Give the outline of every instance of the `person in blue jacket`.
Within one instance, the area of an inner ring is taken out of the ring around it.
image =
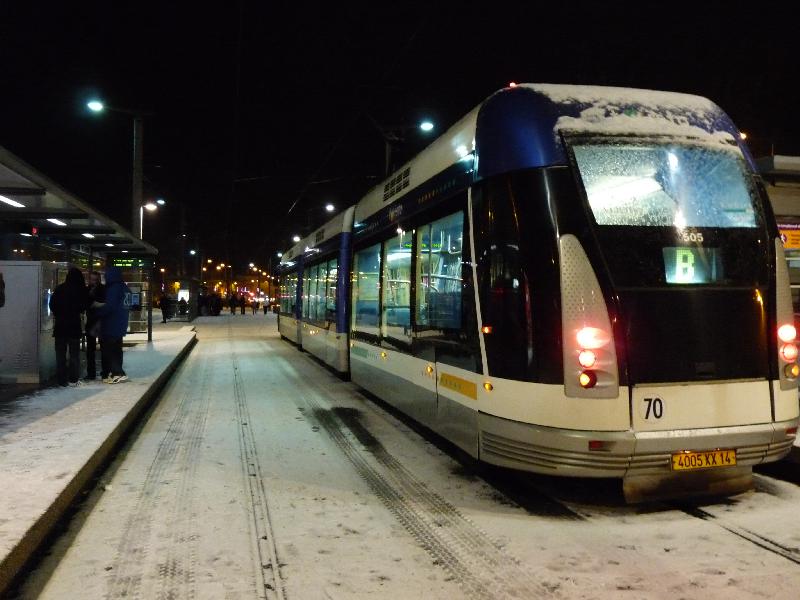
[[[130,290],[123,280],[121,270],[117,267],[109,267],[106,272],[105,303],[96,309],[96,314],[100,316],[101,328],[101,376],[105,383],[113,384],[129,381],[123,369],[122,338],[126,335],[128,327],[129,307]]]

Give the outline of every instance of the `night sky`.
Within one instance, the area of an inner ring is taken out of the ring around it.
[[[325,202],[342,207],[353,203],[384,174],[384,142],[376,124],[386,129],[414,124],[424,117],[434,120],[440,133],[489,95],[511,81],[616,85],[696,93],[713,99],[748,133],[754,154],[800,154],[797,71],[799,9],[788,2],[492,2],[478,3],[284,2],[247,0],[211,3],[128,1],[47,2],[0,0],[0,51],[3,57],[0,102],[0,143],[85,201],[129,228],[132,120],[121,114],[90,115],[84,104],[92,96],[102,97],[109,105],[152,111],[145,123],[145,198],[164,197],[169,204],[158,215],[145,215],[145,238],[167,254],[174,252],[181,203],[186,207],[188,235],[198,240],[205,255],[239,265],[252,261],[266,265],[267,257],[291,245],[290,236],[325,220]],[[427,144],[421,134],[409,130],[398,157],[407,159]]]

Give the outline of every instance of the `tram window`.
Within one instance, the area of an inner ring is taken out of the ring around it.
[[[417,235],[417,269],[415,314],[417,327],[421,329],[461,329],[462,260],[463,228],[464,219],[463,212],[459,212],[419,228]]]
[[[392,340],[397,340],[410,344],[411,340],[410,290],[411,286],[411,273],[412,233],[398,229],[397,234],[384,242],[383,266],[382,311],[381,328],[383,337]]]
[[[335,321],[336,315],[336,296],[338,269],[338,261],[334,259],[327,262],[327,280],[324,310],[324,315],[319,317],[329,321]]]
[[[314,272],[314,283],[312,289],[313,296],[312,305],[310,308],[310,316],[311,320],[319,320],[320,304],[321,304],[320,300],[325,294],[326,263],[321,264],[315,265]]]
[[[310,314],[313,314],[315,289],[316,285],[316,266],[312,266],[304,269],[303,286],[303,318],[308,319]]]
[[[629,143],[609,144],[575,144],[573,150],[593,215],[599,225],[682,227],[753,228],[757,226],[752,191],[745,173],[743,161],[738,151],[675,143],[633,145]]]
[[[377,336],[379,332],[378,327],[378,311],[380,283],[381,244],[376,244],[355,253],[353,269],[353,285],[352,294],[354,330]]]
[[[280,305],[280,311],[285,314],[290,313],[290,300],[288,288],[288,277],[285,275],[280,278],[280,292],[281,296]]]
[[[476,249],[479,257],[478,278],[480,282],[480,300],[483,326],[490,327],[491,333],[484,336],[489,373],[495,376],[513,379],[527,379],[530,365],[533,359],[533,343],[530,288],[526,275],[524,256],[521,250],[521,236],[516,194],[507,178],[490,180],[479,192],[472,195],[478,208],[475,212],[480,243]]]
[[[288,276],[288,312],[293,316],[297,317],[296,311],[298,279],[298,275],[295,271]]]
[[[318,321],[324,321],[325,317],[327,286],[327,262],[324,262],[318,265],[318,273],[315,300],[315,307],[316,309],[312,317]]]

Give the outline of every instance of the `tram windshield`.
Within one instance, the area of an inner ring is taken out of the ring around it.
[[[593,216],[598,225],[660,227],[756,228],[757,224],[753,198],[741,155],[736,148],[713,147],[683,143],[636,143],[616,141],[612,143],[573,144],[574,155]]]

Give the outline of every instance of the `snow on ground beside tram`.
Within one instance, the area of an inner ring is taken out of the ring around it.
[[[714,129],[722,115],[719,108],[711,101],[703,97],[680,93],[624,88],[546,84],[525,84],[525,86],[543,94],[556,103],[588,105],[581,112],[579,117],[563,116],[557,120],[555,131],[577,131],[593,133],[635,135],[659,134],[680,138],[697,138],[712,145],[736,150],[735,139],[731,132]]]
[[[124,349],[124,365],[131,380],[123,384],[113,385],[103,384],[99,379],[82,387],[49,388],[3,403],[0,407],[0,530],[0,558],[4,558],[49,506],[131,408],[194,334],[180,331],[160,333],[153,345],[139,344]],[[134,340],[138,336],[131,336],[125,340]]]
[[[261,531],[253,523],[252,479],[243,469],[243,431],[252,428],[257,464],[269,505],[271,529],[265,530],[274,541],[288,598],[462,598],[473,597],[705,599],[753,598],[794,599],[800,583],[800,565],[744,539],[750,530],[791,549],[800,545],[794,512],[800,501],[800,490],[792,484],[758,475],[756,491],[711,504],[622,506],[613,483],[532,476],[476,466],[445,445],[436,446],[304,354],[276,337],[273,318],[228,317],[200,322],[199,343],[105,491],[97,491],[97,502],[43,591],[41,598],[102,597],[114,591],[175,597],[275,597],[257,586],[265,572],[256,550]]]

